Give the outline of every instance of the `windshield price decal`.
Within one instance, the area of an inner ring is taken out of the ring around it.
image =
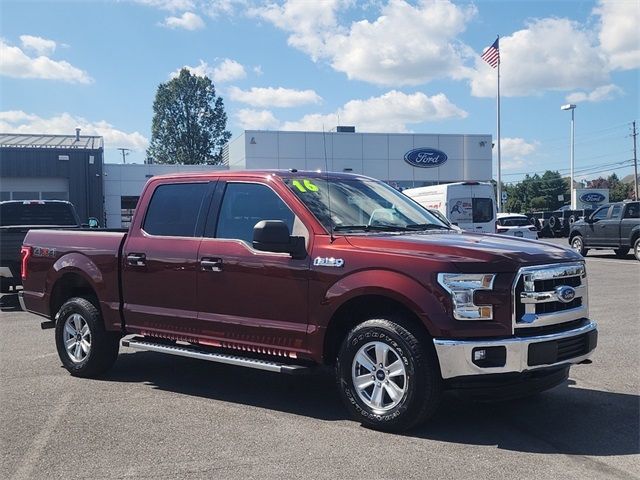
[[[301,193],[305,193],[308,191],[312,192],[316,192],[320,190],[319,189],[312,181],[308,179],[304,179],[302,182],[299,180],[294,180],[292,181],[292,185],[296,187]]]

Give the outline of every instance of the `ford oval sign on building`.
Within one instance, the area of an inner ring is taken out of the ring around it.
[[[594,204],[599,203],[604,201],[606,197],[603,194],[595,192],[593,193],[585,193],[580,196],[580,200],[585,203],[592,204]]]
[[[426,168],[437,167],[443,165],[447,160],[447,155],[443,152],[439,150],[431,148],[418,148],[409,151],[405,154],[404,158],[406,162],[415,167]]]

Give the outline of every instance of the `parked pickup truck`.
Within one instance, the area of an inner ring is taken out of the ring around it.
[[[55,327],[55,340],[61,361],[73,376],[92,377],[105,373],[116,360],[120,342],[130,348],[189,357],[283,373],[302,373],[323,365],[334,365],[340,394],[354,418],[371,427],[391,431],[409,428],[433,414],[444,389],[463,389],[480,395],[519,396],[547,389],[567,380],[570,365],[587,361],[597,344],[597,325],[588,318],[587,281],[583,257],[569,249],[538,242],[454,231],[412,200],[384,183],[360,175],[289,171],[217,172],[153,177],[145,186],[128,232],[30,230],[22,247],[23,303],[27,310],[48,318],[42,328]]]
[[[640,261],[640,202],[625,202],[613,203],[602,206],[596,210],[588,217],[573,223],[569,235],[569,243],[575,251],[585,257],[590,249],[613,249],[617,257],[625,257],[632,247],[636,260]]]
[[[12,286],[20,285],[20,250],[27,231],[32,228],[46,229],[57,228],[81,228],[80,223],[74,207],[70,202],[64,201],[42,200],[35,200],[17,201],[0,201],[0,291],[4,293],[9,291]]]

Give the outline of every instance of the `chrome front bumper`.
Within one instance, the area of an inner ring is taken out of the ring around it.
[[[580,327],[557,333],[535,336],[504,338],[506,339],[462,340],[434,339],[434,343],[440,364],[441,374],[443,379],[466,376],[508,373],[512,372],[516,373],[563,365],[580,363],[590,357],[594,350],[597,337],[597,323],[588,320],[588,323]],[[585,348],[574,357],[565,358],[547,363],[541,363],[540,358],[553,358],[553,349],[563,348],[562,343],[584,335]],[[490,349],[497,346],[497,351],[501,351],[504,346],[505,357],[503,366],[480,366],[473,362],[474,350]],[[538,353],[535,362],[532,358]]]

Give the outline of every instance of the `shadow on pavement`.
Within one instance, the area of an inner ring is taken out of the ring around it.
[[[636,395],[606,392],[575,387],[570,379],[569,383],[528,399],[508,402],[477,402],[447,395],[435,416],[423,426],[405,434],[409,436],[447,442],[474,445],[493,445],[506,450],[536,453],[602,456],[640,454],[640,397]],[[259,407],[330,421],[345,420],[350,418],[340,400],[331,371],[308,375],[290,376],[147,352],[122,353],[114,367],[103,381],[146,383],[155,388],[182,394]]]

